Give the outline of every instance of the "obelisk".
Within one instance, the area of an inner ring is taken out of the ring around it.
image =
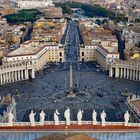
[[[73,83],[72,70],[72,64],[70,64],[70,95],[72,98],[73,94]]]

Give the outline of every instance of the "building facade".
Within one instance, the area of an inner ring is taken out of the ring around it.
[[[51,0],[21,0],[17,2],[19,8],[22,9],[30,9],[37,8],[41,8],[49,6],[53,6],[53,4]]]
[[[116,61],[114,64],[110,65],[109,71],[109,75],[110,77],[121,78],[133,80],[140,81],[140,63],[135,61],[123,61],[119,60],[121,61]]]
[[[64,47],[61,45],[53,44],[55,45],[46,45],[38,42],[32,41],[27,41],[22,44],[21,47],[10,53],[9,53],[3,57],[2,64],[5,65],[10,65],[17,64],[21,62],[31,62],[34,66],[35,71],[42,69],[45,64],[50,61],[54,62],[58,62],[61,61],[61,62],[65,61],[64,52]]]
[[[23,63],[18,63],[14,64],[4,65],[0,66],[0,85],[2,85],[13,82],[24,80],[26,80],[30,78],[35,78],[35,69],[32,63],[30,62],[25,62],[27,63],[21,62]]]
[[[97,45],[92,45],[94,46],[84,46],[80,47],[80,61],[97,61],[104,69],[108,70],[111,64],[112,64],[116,61],[119,60],[119,53],[112,52],[108,52],[106,49],[101,46]]]

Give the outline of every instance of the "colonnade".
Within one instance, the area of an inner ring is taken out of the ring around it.
[[[0,85],[2,85],[8,83],[19,81],[24,80],[31,78],[35,78],[35,72],[34,68],[30,65],[30,66],[23,64],[15,64],[17,65],[13,65],[1,66],[0,69]]]
[[[109,75],[110,77],[121,78],[129,79],[131,80],[140,81],[140,65],[137,61],[137,64],[136,62],[124,61],[121,61],[117,62],[114,64],[110,66],[109,71]]]

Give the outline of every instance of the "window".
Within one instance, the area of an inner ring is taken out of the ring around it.
[[[61,53],[60,51],[59,56],[62,56],[62,52]]]
[[[82,56],[84,56],[84,52],[82,52]]]

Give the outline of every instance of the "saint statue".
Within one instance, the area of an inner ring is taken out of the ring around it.
[[[44,122],[46,114],[45,114],[43,110],[42,110],[40,114],[40,125],[44,125]]]
[[[127,110],[125,114],[124,114],[125,126],[129,126],[128,125],[130,119],[130,115]]]
[[[70,125],[70,110],[71,109],[67,108],[64,113],[64,116],[66,120],[66,125]]]
[[[9,111],[8,116],[8,125],[11,126],[13,125],[13,122],[14,116],[12,112],[13,111]]]
[[[29,116],[30,121],[31,125],[31,126],[35,126],[35,117],[36,113],[35,112],[34,114],[32,109],[31,112]]]
[[[57,109],[56,109],[54,113],[54,119],[55,125],[59,125],[59,116],[60,114]]]
[[[94,109],[93,111],[92,116],[93,121],[93,125],[96,125],[97,123],[97,113]]]
[[[105,125],[106,119],[105,121],[106,117],[106,114],[104,110],[103,110],[100,116],[101,116],[102,126],[106,126]]]
[[[82,125],[82,120],[83,114],[83,110],[80,109],[77,114],[78,125]]]

